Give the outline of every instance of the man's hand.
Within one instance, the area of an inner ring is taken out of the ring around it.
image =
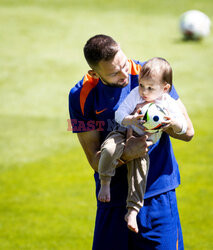
[[[148,151],[148,147],[152,145],[154,143],[151,141],[147,141],[148,137],[149,136],[145,135],[138,137],[136,137],[132,135],[132,129],[129,129],[127,133],[127,138],[126,143],[123,154],[122,153],[121,159],[126,162],[140,157],[144,157]]]

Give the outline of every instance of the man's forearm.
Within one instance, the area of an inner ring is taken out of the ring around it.
[[[184,134],[177,134],[172,130],[174,129],[170,128],[164,131],[170,136],[176,139],[182,140],[185,141],[189,141],[193,138],[194,134],[194,130],[193,128],[191,129],[187,129],[186,133]]]
[[[79,141],[84,151],[88,161],[91,167],[96,171],[98,171],[98,165],[101,153],[100,148],[101,147],[100,142],[100,136],[98,131],[94,130],[95,131],[92,131],[80,133],[77,134]]]
[[[98,166],[101,154],[101,151],[98,151],[95,155],[95,156],[92,162],[89,162],[94,171],[98,172]]]
[[[176,101],[180,109],[186,120],[187,125],[187,129],[185,134],[177,134],[170,128],[164,131],[172,137],[177,139],[185,141],[189,141],[193,138],[194,134],[194,130],[193,125],[189,117],[186,109],[184,105],[181,101],[179,98],[177,101]]]

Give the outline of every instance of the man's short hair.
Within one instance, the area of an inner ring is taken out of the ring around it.
[[[165,83],[171,84],[170,85],[170,89],[171,91],[172,83],[172,69],[168,61],[163,58],[159,57],[154,57],[146,62],[142,67],[139,75],[139,79],[144,78],[148,79],[157,77],[160,81],[160,83],[166,84]]]
[[[109,36],[100,34],[92,37],[88,40],[84,47],[84,55],[87,62],[91,68],[95,68],[101,60],[108,61],[114,58],[115,54],[118,52],[119,48],[119,46],[117,42],[113,40],[113,38]]]

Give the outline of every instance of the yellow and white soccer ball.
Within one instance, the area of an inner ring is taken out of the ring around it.
[[[145,122],[143,125],[146,131],[150,133],[155,133],[159,131],[164,125],[161,123],[165,121],[165,120],[164,116],[167,115],[167,111],[165,110],[157,104],[153,103],[149,103],[140,108],[139,110],[139,114],[143,114],[145,116],[142,118]]]
[[[199,40],[209,35],[210,32],[211,22],[208,16],[202,12],[197,10],[189,10],[181,15],[179,25],[180,23],[180,30],[183,35],[185,39]]]

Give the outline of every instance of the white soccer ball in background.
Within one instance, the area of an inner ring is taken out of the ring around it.
[[[166,110],[165,110],[158,105],[154,103],[149,103],[140,108],[139,110],[139,114],[144,114],[144,116],[142,119],[146,122],[142,125],[145,127],[145,131],[149,132],[150,133],[155,133],[159,131],[163,126],[162,122],[164,122],[165,121],[164,116],[168,114],[167,113]]]
[[[209,35],[210,31],[211,22],[208,16],[203,13],[203,12],[196,10],[191,10],[182,14],[180,18],[180,28],[181,32],[186,39],[190,39],[197,40],[201,39]]]

